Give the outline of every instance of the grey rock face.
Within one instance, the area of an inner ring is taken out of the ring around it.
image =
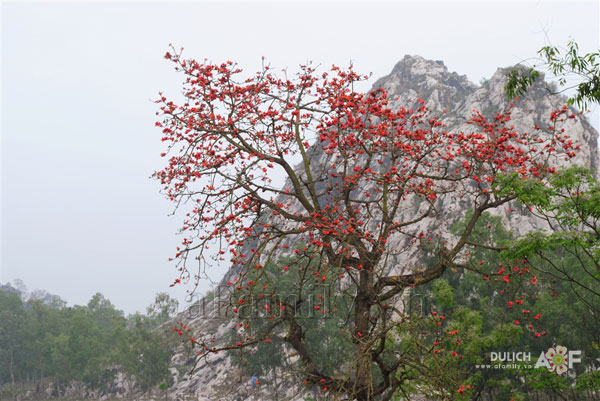
[[[479,110],[490,122],[497,112],[505,111],[510,104],[504,93],[506,78],[504,69],[498,69],[491,78],[480,86],[471,82],[463,75],[448,71],[443,62],[427,60],[418,56],[405,56],[393,69],[391,73],[375,82],[374,87],[388,90],[393,106],[414,106],[418,97],[424,100],[433,115],[440,115],[448,131],[473,131],[473,126],[464,123],[472,117],[473,110]],[[172,391],[181,398],[192,396],[202,400],[233,400],[239,397],[260,400],[272,399],[267,389],[253,390],[249,388],[249,380],[233,367],[230,356],[218,354],[199,366],[192,376],[181,376]],[[549,94],[549,85],[539,80],[528,94],[514,104],[511,122],[519,132],[531,132],[536,124],[542,127],[548,126],[550,114],[553,110],[561,108],[567,101],[564,97]],[[576,157],[568,162],[595,169],[599,167],[598,134],[584,118],[566,121],[564,127],[574,141],[581,145],[581,150]],[[447,224],[461,217],[464,212],[460,200],[450,194],[440,206],[443,215],[437,219],[430,218],[422,220],[417,228],[424,232],[448,232],[447,227],[440,226],[440,220]],[[196,331],[219,333],[218,338],[224,338],[227,333],[237,329],[235,323],[230,320],[200,316],[191,320],[182,315],[177,318],[185,321]],[[494,212],[506,218],[507,228],[518,235],[537,229],[544,229],[543,224],[517,212],[509,213],[509,205]],[[415,254],[404,253],[401,260],[394,261],[390,270],[399,273],[410,271],[419,265]],[[302,399],[307,390],[296,386],[285,378],[281,380],[286,390],[283,400]],[[408,199],[403,213],[407,216],[414,215],[418,205]],[[327,165],[325,155],[315,154],[312,162],[317,169],[319,165]],[[177,365],[184,366],[188,356],[179,353],[174,360]],[[233,268],[222,280],[222,285],[238,274]],[[398,246],[402,247],[402,239],[397,238]],[[214,302],[218,302],[218,298],[211,303],[214,311]]]
[[[375,82],[374,89],[381,88],[386,89],[392,98],[399,97],[394,103],[398,105],[406,105],[420,98],[427,101],[427,105],[431,110],[440,112],[446,109],[452,110],[469,95],[477,89],[477,85],[470,82],[465,75],[459,75],[455,72],[449,72],[443,62],[427,60],[419,56],[410,56],[406,55],[394,68],[391,73]]]
[[[488,120],[492,120],[496,112],[507,110],[509,103],[504,91],[508,69],[499,68],[494,75],[481,86],[472,83],[463,75],[448,71],[443,62],[427,60],[419,56],[405,56],[394,68],[391,73],[375,82],[374,88],[385,88],[396,105],[410,105],[418,98],[425,100],[428,108],[435,114],[441,114],[446,110],[442,120],[450,130],[473,130],[463,122],[471,118],[473,110],[481,112]],[[512,122],[519,131],[530,132],[536,123],[541,127],[546,127],[549,122],[550,113],[566,104],[566,100],[563,96],[551,94],[550,85],[544,81],[542,74],[542,79],[538,80],[525,96],[515,102],[512,114]],[[566,122],[564,126],[575,142],[583,146],[577,157],[570,162],[597,170],[600,160],[598,149],[598,133],[584,117]],[[577,113],[573,107],[572,112]]]

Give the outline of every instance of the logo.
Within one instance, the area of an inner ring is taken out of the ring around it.
[[[580,363],[581,359],[577,357],[581,355],[581,351],[575,350],[570,351],[564,346],[558,345],[555,347],[551,347],[545,352],[541,353],[535,365],[535,368],[546,367],[550,372],[554,372],[559,375],[564,374],[568,369],[572,369],[574,363]]]
[[[562,375],[570,369],[573,369],[573,364],[581,362],[581,350],[568,350],[567,346],[557,345],[545,351],[542,351],[534,364],[532,364],[531,352],[490,352],[490,364],[476,365],[476,369],[514,369],[518,370],[546,368],[549,372],[553,372],[558,375]]]

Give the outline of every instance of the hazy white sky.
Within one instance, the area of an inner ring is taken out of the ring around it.
[[[157,93],[178,94],[181,78],[162,57],[170,43],[185,48],[185,56],[215,61],[234,60],[249,72],[257,69],[264,55],[273,67],[294,67],[308,60],[327,66],[354,63],[356,71],[374,74],[370,83],[387,74],[406,53],[444,61],[450,70],[467,75],[474,83],[491,76],[497,68],[512,65],[533,56],[545,44],[565,45],[569,38],[577,40],[583,53],[599,49],[599,2],[554,1],[514,2],[304,2],[116,2],[94,3],[2,2],[2,250],[1,284],[20,277],[31,289],[42,288],[63,297],[71,304],[85,304],[97,290],[127,312],[144,309],[161,290],[183,298],[184,289],[169,289],[176,272],[168,261],[180,239],[175,234],[182,217],[168,217],[172,205],[158,194],[159,184],[147,177],[163,166],[161,132],[154,127]],[[598,128],[598,112],[591,121]]]

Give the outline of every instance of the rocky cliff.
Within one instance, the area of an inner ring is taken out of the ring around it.
[[[418,56],[405,56],[393,69],[391,73],[375,82],[374,87],[387,89],[394,106],[404,105],[412,106],[417,98],[422,98],[433,113],[441,116],[449,131],[471,131],[473,127],[464,123],[472,117],[472,110],[478,110],[487,118],[492,119],[496,112],[506,110],[509,104],[504,92],[506,70],[500,69],[488,80],[480,85],[473,84],[464,76],[448,70],[442,61],[430,61]],[[176,383],[172,391],[179,397],[203,400],[230,400],[245,399],[268,400],[272,399],[289,400],[303,399],[308,390],[294,385],[291,377],[284,372],[274,372],[275,379],[270,386],[251,387],[251,378],[234,366],[230,357],[226,354],[213,355],[209,360],[198,365],[192,375],[181,374],[194,365],[188,354],[180,353],[172,360],[179,369],[172,370]],[[547,83],[539,81],[528,94],[515,103],[511,121],[518,130],[527,132],[535,125],[546,126],[551,112],[567,103],[563,97],[551,94]],[[176,320],[186,323],[195,332],[214,332],[217,338],[225,338],[228,332],[237,328],[220,307],[220,300],[218,295],[212,299],[205,299],[198,305],[179,315]],[[584,118],[567,121],[564,126],[572,139],[580,144],[582,149],[571,162],[595,169],[599,166],[598,134]],[[524,214],[512,213],[506,220],[508,228],[518,235],[542,227],[541,223],[532,220]],[[439,209],[444,211],[443,221],[450,222],[461,216],[461,201],[450,196]],[[393,263],[400,272],[415,268],[414,255],[404,253],[402,263]],[[426,219],[419,223],[422,231],[441,230],[436,219]],[[404,213],[413,215],[419,206],[408,201]],[[234,268],[223,277],[222,284],[232,279],[237,273]],[[323,155],[315,154],[311,163],[318,165]],[[508,217],[507,207],[495,212]],[[318,400],[318,390],[311,395]],[[294,356],[290,355],[290,361],[294,361]]]

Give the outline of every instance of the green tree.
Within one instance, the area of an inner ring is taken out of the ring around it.
[[[508,81],[505,87],[507,96],[512,99],[516,96],[522,96],[540,77],[540,73],[534,68],[543,68],[552,73],[558,80],[559,85],[563,87],[567,85],[570,77],[580,82],[562,89],[564,90],[576,88],[575,94],[568,99],[568,105],[575,104],[582,110],[587,109],[590,104],[600,103],[600,52],[593,52],[581,55],[577,42],[570,40],[565,50],[555,46],[545,46],[538,51],[538,64],[530,68],[520,66],[512,69],[508,74]]]
[[[154,328],[172,319],[177,311],[179,304],[177,299],[171,298],[168,293],[162,292],[156,294],[154,303],[148,306],[146,310],[147,312],[147,320]]]
[[[518,199],[530,207],[533,211],[549,225],[547,230],[528,234],[512,245],[510,250],[505,251],[506,257],[526,258],[532,269],[553,283],[560,282],[567,283],[571,291],[586,305],[589,312],[597,321],[600,317],[600,185],[589,170],[579,167],[573,167],[559,172],[549,180],[549,185],[534,185],[527,188],[517,189]]]
[[[0,290],[0,383],[10,383],[12,396],[14,397],[17,383],[26,357],[24,337],[25,331],[25,311],[21,300],[18,294],[14,293],[10,293]]]
[[[116,328],[124,325],[126,320],[122,311],[116,309],[113,304],[100,293],[95,293],[87,304],[87,312],[104,334],[106,334],[108,338]]]
[[[577,259],[565,253],[545,253],[546,260],[530,258],[519,252],[529,241],[523,239],[515,241],[502,225],[501,218],[485,214],[474,228],[468,240],[470,245],[468,268],[461,272],[448,271],[440,280],[415,290],[413,303],[418,302],[423,314],[432,313],[445,318],[440,322],[445,329],[458,330],[456,338],[460,343],[444,341],[443,335],[433,339],[430,333],[427,341],[437,343],[436,348],[449,362],[444,365],[448,375],[470,385],[473,399],[484,397],[497,400],[526,399],[536,393],[548,395],[557,394],[566,399],[585,399],[585,394],[600,389],[597,360],[599,356],[598,339],[599,325],[588,304],[589,300],[581,297],[572,287],[572,282],[545,275],[541,271],[549,268],[558,263],[563,263],[570,275],[589,285],[593,281],[582,268]],[[559,376],[544,369],[530,370],[506,369],[475,369],[476,365],[490,364],[490,351],[530,351],[534,360],[543,351],[557,344],[568,345],[569,349],[582,350],[582,363],[574,366],[570,376]],[[527,199],[553,199],[540,196],[534,191],[526,191]],[[451,387],[452,381],[440,383],[439,392]],[[437,382],[430,380],[421,385],[419,391]],[[452,229],[460,231],[464,222],[457,222]],[[586,268],[592,267],[588,260]],[[458,357],[452,358],[454,351]]]
[[[177,309],[177,301],[170,298],[166,293],[158,293],[154,303],[147,308],[149,315],[145,316],[138,313],[130,316],[126,326],[118,327],[114,334],[115,345],[112,356],[112,360],[119,365],[121,370],[135,379],[138,384],[145,392],[162,382],[170,385],[172,381],[169,370],[172,357],[178,344],[176,338],[161,325]]]
[[[83,390],[106,390],[113,381],[119,368],[135,377],[141,387],[146,391],[160,381],[169,382],[168,366],[176,344],[173,338],[169,339],[163,329],[155,329],[157,325],[165,321],[176,308],[177,303],[165,294],[157,295],[156,301],[149,309],[150,317],[138,314],[126,319],[121,311],[116,309],[113,304],[100,293],[95,294],[85,306],[65,307],[65,303],[59,297],[40,290],[34,291],[26,303],[22,302],[18,293],[0,290],[0,398],[7,396],[14,398],[28,390],[26,383],[40,384],[49,379],[55,384],[54,395],[62,397],[66,385],[73,381],[84,385]],[[39,386],[28,389],[43,390]]]
[[[72,312],[72,308],[63,308],[46,305],[43,301],[30,298],[27,302],[29,307],[28,314],[31,322],[29,332],[31,339],[30,343],[35,349],[27,355],[31,365],[31,373],[32,377],[40,378],[51,376],[56,370],[53,362],[51,348],[49,343],[54,337],[58,336],[66,330]]]
[[[61,297],[57,295],[51,294],[44,290],[34,290],[29,296],[29,300],[31,301],[35,300],[39,301],[45,305],[48,306],[60,309],[66,306],[66,301],[61,298]]]

